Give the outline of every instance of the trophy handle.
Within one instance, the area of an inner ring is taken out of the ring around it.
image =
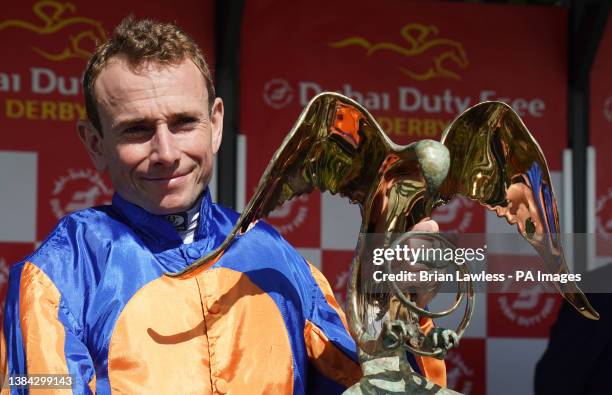
[[[412,312],[420,317],[438,318],[450,315],[456,311],[462,302],[465,295],[467,299],[463,316],[455,331],[459,340],[461,339],[470,322],[475,306],[475,299],[473,281],[469,280],[466,282],[460,282],[457,286],[457,291],[454,304],[446,310],[438,312],[432,312],[422,308],[409,298],[405,294],[394,281],[389,282],[395,295],[402,304]],[[430,233],[410,232],[396,240],[392,246],[400,243],[413,237],[424,236],[436,239],[444,244],[454,247],[448,240],[438,234]],[[437,357],[444,354],[445,350],[439,347],[432,351],[426,351],[421,348],[413,346],[410,341],[402,343],[408,350],[417,355],[432,357]],[[467,264],[460,265],[454,264],[461,273],[463,278],[470,278]],[[391,262],[387,260],[386,267],[388,273],[392,273]]]

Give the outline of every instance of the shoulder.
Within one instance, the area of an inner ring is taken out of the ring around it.
[[[227,235],[229,234],[238,220],[240,215],[239,213],[233,210],[219,204],[212,204],[210,212],[211,218],[215,225],[218,229],[220,234]]]
[[[57,296],[61,295],[61,300],[77,310],[94,294],[106,261],[117,233],[126,233],[120,227],[127,229],[126,225],[110,206],[100,206],[74,212],[62,218],[37,249],[22,261],[11,267],[9,279],[9,293],[18,294],[27,289],[34,293],[43,290]]]
[[[219,262],[221,266],[244,273],[264,291],[277,293],[285,295],[292,295],[302,300],[303,307],[307,310],[313,299],[313,293],[317,286],[317,282],[314,273],[318,272],[305,259],[279,232],[263,220],[259,221],[243,234],[238,235],[224,254],[223,259]]]
[[[111,238],[111,234],[113,230],[113,223],[117,223],[118,219],[110,206],[100,206],[74,212],[62,218],[37,249],[26,260],[35,264],[45,271],[51,266],[60,262],[64,265],[69,265],[69,262],[73,261],[77,251],[81,254],[86,254],[106,245]]]
[[[36,270],[58,288],[72,294],[82,288],[91,286],[96,283],[112,245],[112,241],[116,236],[117,229],[125,226],[110,206],[100,206],[74,212],[62,218],[37,249],[31,254],[25,258],[23,263],[15,266],[14,270]]]
[[[260,219],[253,224],[246,232],[237,234],[234,241],[234,250],[239,249],[241,253],[248,251],[256,253],[260,256],[274,258],[270,263],[278,261],[290,261],[295,264],[306,267],[304,260],[296,249],[273,227],[264,220]],[[230,234],[236,224],[237,224],[240,214],[233,210],[214,203],[212,213],[213,219],[221,234],[226,235]]]
[[[286,267],[309,273],[310,270],[305,260],[297,250],[272,226],[263,220],[260,220],[243,234],[239,236],[239,243],[243,243],[254,251],[266,258],[271,265]]]
[[[226,218],[231,221],[232,225],[234,225],[237,221],[240,215],[241,214],[232,209],[226,207],[220,204],[215,203],[211,204],[213,215],[220,216],[222,216]]]

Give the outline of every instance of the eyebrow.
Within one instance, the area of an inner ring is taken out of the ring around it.
[[[133,126],[142,125],[148,125],[155,124],[156,120],[151,118],[143,117],[139,117],[141,118],[127,119],[110,126],[112,130],[119,130],[126,129]],[[172,124],[178,120],[189,118],[195,119],[197,120],[201,118],[201,114],[197,112],[191,112],[187,111],[173,114],[169,117],[168,123]]]
[[[147,124],[153,124],[155,121],[149,118],[142,117],[144,118],[139,118],[129,119],[122,121],[119,122],[113,125],[111,125],[111,129],[114,130],[120,130],[128,128],[133,126]]]

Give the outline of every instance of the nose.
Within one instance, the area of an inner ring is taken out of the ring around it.
[[[165,166],[171,166],[180,159],[180,151],[177,147],[174,134],[168,129],[167,125],[163,124],[157,127],[154,137],[151,141],[152,147],[150,160],[154,164]]]

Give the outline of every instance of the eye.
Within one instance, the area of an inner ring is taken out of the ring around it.
[[[177,131],[188,131],[194,129],[195,129],[199,122],[198,118],[194,117],[187,116],[183,117],[180,117],[173,122],[171,126],[171,129]]]
[[[128,134],[141,133],[147,130],[144,127],[140,126],[132,126],[134,127],[130,127],[124,130],[123,133]]]
[[[145,137],[154,133],[155,128],[151,126],[144,124],[136,124],[126,128],[121,131],[121,135],[126,138],[132,139],[137,138],[141,138]]]

